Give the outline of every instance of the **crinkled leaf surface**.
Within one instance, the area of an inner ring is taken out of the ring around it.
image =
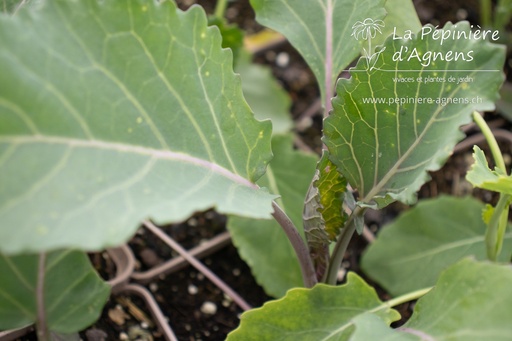
[[[475,162],[467,173],[466,178],[473,186],[484,189],[501,193],[512,195],[512,177],[507,175],[504,171],[497,168],[493,172],[489,167],[484,152],[479,147],[475,145],[473,155]]]
[[[335,166],[328,158],[327,152],[324,159],[323,157],[316,168],[319,170],[319,180],[313,185],[317,186],[320,198],[321,207],[319,209],[325,224],[325,230],[330,240],[334,242],[339,232],[339,230],[345,222],[346,218],[342,208],[344,194],[346,190],[346,180],[340,175]]]
[[[436,199],[420,201],[415,207],[403,213],[400,217],[390,224],[383,227],[375,242],[371,244],[363,256],[361,264],[363,270],[393,295],[398,295],[434,285],[439,275],[443,270],[465,257],[472,256],[480,260],[486,260],[485,232],[487,227],[480,216],[484,205],[472,197],[460,198],[443,196]],[[512,233],[507,232],[505,241],[504,250],[512,250]],[[511,258],[510,253],[501,255],[501,261],[507,261]]]
[[[256,118],[262,120],[271,118],[273,134],[284,134],[290,132],[293,125],[290,113],[291,100],[289,96],[279,84],[273,76],[270,68],[266,66],[251,63],[251,55],[245,51],[240,51],[238,60],[236,64],[235,71],[240,73],[244,97],[253,111]]]
[[[331,91],[338,74],[353,60],[358,56],[361,50],[362,40],[357,40],[352,37],[352,26],[358,21],[364,21],[365,18],[381,19],[385,16],[384,0],[362,0],[358,1],[344,0],[320,0],[291,2],[287,0],[251,0],[258,22],[283,34],[304,58],[317,78],[323,98],[325,99],[327,91]]]
[[[335,166],[329,159],[328,152],[324,151],[323,155],[318,163],[313,180],[310,185],[305,200],[303,212],[303,225],[311,256],[313,260],[317,273],[318,279],[322,278],[324,271],[327,267],[329,256],[329,246],[336,238],[344,224],[346,219],[346,215],[342,207],[347,184],[345,179],[340,175]]]
[[[410,333],[423,336],[422,340],[484,341],[490,340],[497,341],[511,340],[512,326],[510,322],[512,318],[512,292],[510,288],[512,284],[512,268],[508,265],[499,265],[495,263],[479,262],[469,259],[465,259],[442,273],[434,289],[418,300],[411,318],[402,328]]]
[[[271,340],[313,340],[317,341],[336,340],[347,340],[354,329],[354,319],[366,313],[372,313],[384,319],[388,324],[398,319],[400,314],[380,301],[374,289],[367,284],[358,276],[354,273],[348,273],[347,284],[339,286],[331,286],[319,284],[311,289],[291,289],[283,299],[265,303],[263,307],[251,310],[242,314],[240,327],[228,335],[227,341],[241,340],[246,341],[256,340],[260,341]]]
[[[65,250],[52,252],[46,255],[44,278],[44,299],[47,324],[50,330],[59,333],[71,333],[83,329],[91,324],[98,318],[110,292],[110,286],[101,279],[90,263],[86,254],[78,251]],[[36,290],[38,278],[38,271],[39,255],[22,255],[8,257],[0,254],[0,318],[0,330],[17,328],[35,323],[37,317]]]
[[[247,219],[233,216],[229,218],[227,226],[240,255],[249,265],[258,283],[263,286],[267,294],[276,297],[282,297],[290,288],[303,286],[301,273],[295,253],[281,227],[273,220],[261,220]],[[302,231],[302,210],[304,198],[315,169],[317,157],[293,150],[293,137],[289,135],[274,137],[272,144],[275,157],[267,168],[267,174],[257,183],[282,196],[277,201],[279,205],[293,221],[296,227]]]
[[[176,9],[172,2],[136,1],[99,2],[95,0],[73,1],[56,0],[21,9],[14,17],[0,17],[0,150],[0,171],[4,180],[0,185],[0,251],[10,253],[31,250],[45,250],[61,247],[97,249],[123,242],[134,232],[139,221],[149,217],[159,222],[183,220],[193,212],[214,206],[221,212],[260,218],[270,218],[272,196],[262,190],[254,189],[252,183],[262,175],[271,156],[270,142],[271,124],[256,121],[242,96],[239,78],[233,73],[231,52],[221,49],[221,38],[217,28],[208,28],[205,13],[197,6],[184,13]]]
[[[359,61],[356,68],[351,70],[351,79],[340,79],[337,85],[338,96],[333,100],[333,113],[324,122],[324,141],[331,154],[331,158],[351,185],[358,189],[360,203],[382,207],[395,200],[410,204],[415,202],[417,189],[429,178],[427,171],[439,169],[463,135],[459,130],[460,125],[470,122],[472,111],[493,109],[503,77],[500,71],[504,61],[504,47],[486,41],[465,39],[445,41],[442,45],[429,34],[422,39],[421,35],[409,40],[389,38],[373,69],[369,68],[364,57]],[[427,66],[427,57],[433,52],[453,55],[454,51],[466,54],[466,61],[443,61],[438,58]],[[470,30],[467,21],[454,25],[449,23],[444,27],[444,31],[457,32]],[[393,55],[401,50],[404,61],[393,61]],[[446,81],[425,82],[426,77],[438,77]],[[460,77],[469,76],[473,81],[456,83]],[[399,82],[396,78],[411,78],[413,81]],[[455,82],[448,82],[448,77],[455,77]],[[422,57],[409,57],[415,52]],[[422,77],[422,82],[417,81],[417,77]],[[469,62],[468,54],[473,57]]]

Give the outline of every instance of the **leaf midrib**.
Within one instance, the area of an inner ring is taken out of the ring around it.
[[[88,148],[102,150],[106,150],[123,153],[142,155],[161,160],[169,160],[182,162],[200,167],[211,171],[242,185],[256,189],[259,187],[239,174],[210,161],[180,152],[176,152],[169,150],[158,149],[121,143],[96,140],[92,139],[88,140],[65,137],[34,135],[27,136],[23,135],[0,136],[0,143],[9,143],[14,145],[38,143],[36,144],[62,145],[74,148]]]
[[[381,191],[391,178],[396,175],[402,163],[406,161],[423,139],[426,134],[430,131],[431,127],[437,120],[438,116],[442,113],[444,108],[440,106],[438,106],[437,110],[433,113],[425,127],[421,133],[414,142],[396,162],[390,170],[386,174],[377,184],[373,186],[372,190],[366,195],[362,202],[367,203],[380,193]],[[457,86],[451,93],[447,98],[453,98],[453,96],[461,90],[462,86]],[[470,76],[474,76],[476,72],[473,72],[467,75]],[[442,88],[444,90],[444,84]]]

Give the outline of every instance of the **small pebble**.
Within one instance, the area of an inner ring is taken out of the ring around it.
[[[148,329],[149,327],[147,323],[148,322],[142,321],[141,324],[140,324],[143,329]]]
[[[204,280],[204,275],[201,273],[200,272],[197,276],[197,279],[201,281]]]
[[[145,264],[149,267],[152,267],[162,263],[162,259],[159,257],[155,251],[149,248],[145,248],[140,252],[140,256]]]
[[[232,274],[235,276],[239,276],[241,273],[240,269],[236,268],[232,270]]]
[[[149,288],[152,292],[156,292],[158,289],[158,284],[156,283],[151,283],[149,284]]]
[[[468,14],[467,10],[461,8],[457,10],[456,15],[457,19],[459,20],[463,20],[467,19],[468,15]]]
[[[344,268],[340,268],[340,269],[337,274],[337,281],[339,282],[343,281],[344,278],[346,274],[346,270]]]
[[[203,313],[207,315],[214,315],[217,311],[217,307],[215,304],[215,303],[209,301],[205,301],[199,310]]]
[[[192,284],[188,286],[188,293],[191,295],[196,295],[198,292],[198,288],[194,285]]]
[[[196,218],[192,217],[193,218],[190,218],[187,222],[189,226],[194,227],[198,225],[198,222]]]
[[[128,340],[129,338],[129,337],[126,333],[122,332],[119,335],[119,339],[122,340]]]
[[[115,323],[120,326],[124,325],[127,318],[130,316],[126,314],[123,309],[116,306],[116,308],[114,309],[109,309],[108,311],[108,315],[109,319]]]
[[[276,65],[283,68],[287,66],[288,66],[290,59],[289,54],[285,52],[281,52],[277,55],[276,60]]]
[[[504,163],[507,165],[511,165],[510,164],[512,160],[511,156],[508,154],[503,154]]]

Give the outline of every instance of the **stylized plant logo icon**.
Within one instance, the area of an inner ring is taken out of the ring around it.
[[[381,29],[385,26],[384,22],[381,20],[374,20],[370,18],[367,18],[363,21],[357,21],[352,27],[353,30],[352,35],[357,40],[361,39],[368,40],[368,51],[363,47],[363,54],[366,58],[368,69],[371,70],[373,69],[378,57],[385,49],[385,47],[371,55],[372,49],[371,39],[376,37],[377,32],[382,33]]]

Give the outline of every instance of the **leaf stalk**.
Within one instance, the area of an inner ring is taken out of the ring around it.
[[[500,197],[487,226],[487,229],[485,239],[488,259],[492,261],[496,261],[501,251],[503,245],[505,232],[508,220],[509,207],[512,200],[512,196],[507,194],[500,193]],[[473,119],[482,132],[490,148],[496,166],[505,172],[506,172],[506,168],[502,153],[495,137],[490,128],[482,116],[477,112],[473,112]]]
[[[492,14],[491,16],[492,8],[492,4],[491,0],[480,0],[480,13],[481,13],[480,17],[480,21],[482,25],[483,28],[488,28],[492,26]]]
[[[346,223],[336,243],[332,254],[330,260],[327,272],[327,277],[325,283],[332,285],[335,285],[337,281],[337,274],[343,260],[344,255],[348,247],[350,241],[356,228],[356,219],[363,216],[367,208],[362,208],[357,206],[352,213]]]
[[[219,19],[223,18],[227,7],[227,0],[218,0],[214,11],[214,16]]]
[[[388,307],[394,307],[407,302],[415,300],[420,298],[429,292],[434,287],[427,287],[429,288],[425,288],[414,291],[403,295],[392,299],[385,302],[383,303]]]
[[[273,216],[282,228],[291,244],[296,254],[301,268],[304,285],[305,287],[310,288],[314,286],[317,282],[315,270],[307,247],[297,229],[291,220],[275,201],[272,203],[274,211]]]
[[[36,327],[37,333],[37,337],[39,341],[51,341],[50,335],[47,324],[45,306],[45,297],[44,286],[45,282],[46,262],[46,253],[40,253],[38,260],[38,268],[36,290],[37,317]]]
[[[473,114],[473,118],[475,122],[478,126],[482,132],[490,148],[495,163],[497,167],[504,171],[506,171],[505,163],[503,157],[502,153],[499,147],[496,139],[490,128],[484,119],[476,110]]]

